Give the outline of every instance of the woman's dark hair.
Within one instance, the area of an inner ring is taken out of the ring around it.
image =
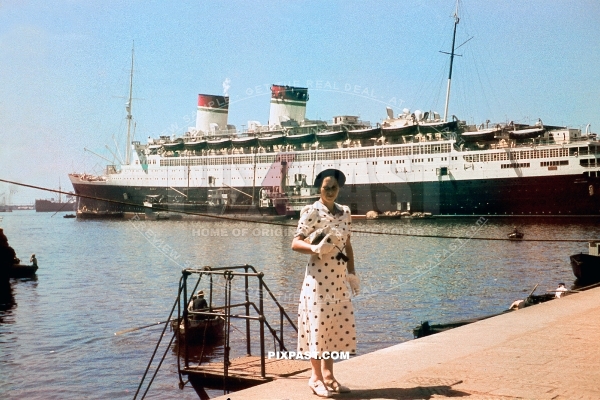
[[[314,187],[320,188],[324,179],[327,177],[334,177],[337,181],[340,188],[344,186],[346,178],[343,172],[339,170],[335,169],[327,169],[320,172],[316,177],[314,183]]]

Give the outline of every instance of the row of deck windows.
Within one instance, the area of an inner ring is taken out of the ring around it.
[[[464,160],[468,162],[482,162],[503,161],[512,160],[533,159],[540,158],[563,157],[569,156],[569,148],[557,148],[555,149],[533,150],[511,151],[499,152],[488,154],[472,154],[463,156]]]
[[[530,167],[530,163],[512,163],[508,164],[503,164],[501,165],[501,169],[514,168],[528,168]]]
[[[542,167],[553,166],[568,165],[570,161],[566,160],[559,160],[557,161],[545,161],[540,163],[541,168]]]

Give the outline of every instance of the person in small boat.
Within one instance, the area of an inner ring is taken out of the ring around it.
[[[526,303],[525,304],[525,300],[516,300],[510,305],[509,310],[516,310],[524,308]]]
[[[201,291],[198,291],[196,296],[193,297],[192,306],[192,311],[205,311],[208,309],[208,305],[204,297],[204,293],[203,290],[199,290]],[[207,316],[201,315],[194,315],[194,320],[199,320],[207,318]]]
[[[37,260],[35,254],[32,254],[30,258],[30,262],[32,266],[37,266]]]
[[[567,292],[568,292],[568,289],[566,288],[564,283],[559,283],[558,287],[555,291],[555,298],[559,298]]]

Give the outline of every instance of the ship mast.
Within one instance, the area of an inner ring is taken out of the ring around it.
[[[457,1],[456,7],[454,15],[454,27],[452,45],[452,49],[450,55],[450,64],[448,81],[447,88],[446,99],[445,104],[444,117],[443,121],[447,123],[447,118],[449,102],[450,94],[452,73],[454,56],[455,56],[455,49],[456,29],[459,22],[458,11],[458,4],[459,6],[458,0]]]
[[[130,164],[131,139],[131,128],[132,116],[131,112],[132,104],[132,91],[133,77],[134,55],[134,48],[132,47],[131,67],[130,76],[129,95],[128,100],[126,104],[127,116],[127,136],[126,149],[125,153],[126,157],[125,164],[128,165]]]

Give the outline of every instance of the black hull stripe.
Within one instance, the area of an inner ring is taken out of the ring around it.
[[[435,215],[472,215],[559,216],[600,215],[600,178],[593,177],[584,178],[580,175],[564,175],[562,176],[515,178],[457,181],[353,185],[347,184],[340,192],[338,202],[350,206],[353,214],[364,214],[369,211],[393,211],[410,207],[410,211],[430,212]],[[98,208],[123,211],[140,211],[146,195],[162,195],[174,199],[178,196],[176,192],[163,187],[156,188],[119,186],[100,184],[91,184],[73,183],[76,193],[110,200],[123,201],[126,193],[127,201],[140,205],[139,209],[118,204],[111,205],[88,199],[80,199],[80,206],[85,205]],[[187,195],[189,200],[201,202],[207,199],[208,187],[176,187],[175,189]],[[252,187],[236,188],[252,195]],[[237,200],[250,202],[250,197],[241,195]],[[257,203],[260,188],[256,186],[254,198]]]

